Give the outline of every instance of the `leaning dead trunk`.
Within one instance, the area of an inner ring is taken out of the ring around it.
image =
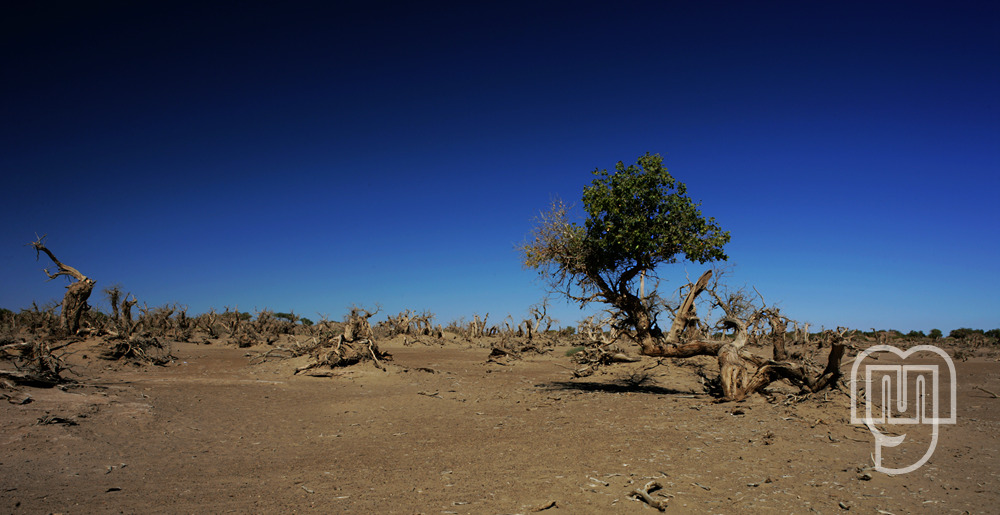
[[[44,270],[50,281],[60,276],[67,276],[77,280],[68,286],[63,300],[60,318],[61,324],[68,334],[73,335],[80,329],[82,314],[90,308],[87,302],[96,282],[88,278],[76,269],[59,261],[50,250],[45,247],[44,242],[45,235],[30,244],[36,251],[36,260],[40,252],[44,252],[57,267],[57,272],[51,273],[48,268]]]
[[[789,358],[785,346],[785,338],[787,327],[787,321],[776,308],[763,313],[766,315],[771,326],[771,336],[773,348],[773,359],[777,361],[783,361]]]
[[[688,324],[689,318],[693,316],[694,304],[696,298],[706,287],[712,275],[712,271],[708,270],[702,275],[689,291],[677,312],[671,328],[665,338],[665,341],[670,344],[674,344],[678,343],[680,335],[683,330]]]

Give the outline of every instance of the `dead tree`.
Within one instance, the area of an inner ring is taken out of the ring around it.
[[[227,305],[225,308],[225,312],[221,315],[223,324],[229,333],[227,337],[235,339],[241,327],[241,314],[238,310],[238,305],[231,310]]]
[[[442,338],[443,336],[439,326],[437,329],[432,327],[432,322],[435,315],[429,311],[425,311],[421,314],[413,317],[411,324],[416,328],[416,334],[419,336],[433,336],[437,338]]]
[[[589,344],[603,346],[615,343],[620,338],[621,334],[618,321],[615,316],[607,314],[599,319],[598,315],[593,315],[583,320],[579,325],[578,329],[581,334],[586,334]]]
[[[411,323],[414,319],[415,315],[412,310],[405,310],[394,316],[388,316],[386,322],[378,324],[386,328],[389,337],[402,334],[406,335],[411,334]]]
[[[793,331],[794,335],[793,338],[796,343],[808,344],[809,340],[809,323],[805,323],[800,329],[799,322],[793,321]],[[824,341],[820,340],[819,347],[823,347],[823,342]]]
[[[255,337],[254,340],[261,340],[266,344],[271,345],[275,343],[283,332],[290,332],[294,326],[294,322],[278,318],[272,310],[266,308],[262,310],[255,310],[255,315],[252,323],[248,324],[249,333]],[[294,314],[288,314],[293,320],[296,318]]]
[[[96,281],[87,277],[76,269],[59,261],[55,256],[44,244],[45,235],[28,245],[36,250],[36,261],[39,257],[39,253],[44,252],[58,268],[54,274],[47,269],[43,269],[50,280],[60,276],[65,276],[77,280],[67,286],[67,291],[64,297],[60,317],[61,324],[69,335],[75,335],[80,328],[80,323],[83,313],[89,309],[88,301]]]
[[[139,321],[132,321],[131,308],[137,304],[137,300],[133,295],[132,300],[128,300],[128,294],[126,294],[124,299],[121,302],[121,310],[119,316],[119,335],[125,338],[131,338],[138,326]]]
[[[773,347],[773,360],[782,361],[788,359],[788,355],[785,346],[785,339],[788,319],[781,315],[778,308],[771,308],[764,310],[763,314],[767,319],[771,327],[771,340]]]
[[[350,312],[346,318],[343,330],[343,337],[345,341],[352,342],[358,339],[373,339],[373,332],[369,320],[381,310],[380,306],[373,312],[355,306],[351,308]]]
[[[762,319],[768,316],[766,306],[751,311],[746,295],[740,292],[723,299],[716,291],[715,287],[707,287],[711,273],[705,273],[690,289],[679,309],[670,333],[679,336],[670,336],[651,342],[647,339],[641,340],[641,354],[654,357],[684,358],[700,355],[716,356],[719,364],[723,399],[729,401],[740,400],[764,388],[774,381],[786,380],[808,392],[815,392],[835,384],[840,376],[840,364],[845,351],[845,329],[834,339],[825,369],[818,373],[813,373],[803,364],[789,362],[784,346],[784,338],[777,338],[778,331],[782,334],[786,323],[772,318],[774,358],[769,360],[750,353],[744,349],[749,340],[748,327],[758,327]],[[679,335],[693,309],[695,298],[700,292],[707,292],[714,301],[714,305],[726,312],[721,322],[724,327],[733,331],[732,339],[707,339],[683,340]]]
[[[191,338],[191,333],[193,326],[193,320],[187,316],[188,306],[184,306],[179,308],[173,323],[174,335],[175,338],[181,341],[187,341]]]
[[[140,309],[140,315],[133,321],[131,309],[137,305],[137,299],[133,296],[129,299],[130,294],[126,293],[123,298],[120,286],[114,285],[104,290],[112,307],[112,322],[113,330],[108,331],[104,338],[109,347],[100,356],[106,359],[115,360],[127,360],[138,363],[164,365],[173,359],[169,345],[157,339],[154,335],[165,336],[172,323],[170,318],[176,307],[165,306],[157,308],[149,308],[145,302]]]
[[[214,308],[210,308],[209,312],[199,315],[196,319],[196,326],[199,326],[207,333],[208,337],[214,339],[219,337],[219,332],[216,324],[218,320],[218,314]]]
[[[391,359],[391,355],[380,351],[377,344],[369,321],[380,309],[373,312],[357,307],[352,307],[343,324],[342,333],[335,336],[328,334],[321,339],[314,337],[312,345],[299,346],[294,355],[308,354],[314,359],[311,363],[296,370],[296,374],[311,370],[320,367],[343,367],[366,361],[372,361],[376,367],[383,368],[382,361]]]
[[[172,323],[171,318],[176,310],[176,306],[165,305],[160,307],[151,308],[144,302],[143,308],[140,308],[141,314],[140,320],[145,332],[155,336],[166,336],[172,327]]]
[[[475,313],[473,321],[469,324],[468,333],[468,339],[475,338],[482,338],[485,336],[486,324],[490,313],[486,313],[484,317],[480,319],[479,315]]]
[[[892,335],[889,330],[878,330],[872,327],[872,333],[875,339],[877,344],[882,345],[886,345]]]
[[[31,341],[5,344],[0,346],[0,360],[11,360],[18,371],[15,372],[0,370],[0,379],[27,386],[48,388],[68,381],[59,374],[66,368],[60,356],[56,355],[51,351],[69,345],[64,343],[53,350],[44,338]]]
[[[129,300],[130,293],[123,294],[120,286],[116,284],[105,288],[104,292],[107,296],[112,310],[111,323],[113,330],[108,333],[113,337],[131,338],[139,322],[133,322],[131,315],[131,308],[137,304],[137,300],[134,296]]]
[[[33,300],[31,309],[25,309],[18,313],[16,317],[19,326],[23,327],[29,333],[38,335],[43,334],[53,335],[62,330],[61,318],[55,315],[55,311],[58,306],[56,303],[47,303],[40,307]]]
[[[593,315],[581,321],[578,327],[578,332],[582,335],[586,335],[587,340],[583,344],[583,349],[573,354],[573,362],[584,366],[574,370],[574,377],[584,377],[592,375],[600,367],[614,363],[637,362],[639,358],[627,355],[617,344],[623,333],[621,329],[621,323],[622,314],[615,312],[605,312],[604,316]]]
[[[701,276],[695,284],[691,286],[681,305],[676,312],[673,323],[664,341],[668,343],[677,343],[680,339],[681,332],[690,325],[692,321],[697,321],[697,316],[695,310],[695,300],[699,294],[705,290],[712,276],[712,270],[708,270]]]
[[[547,301],[534,305],[529,308],[530,319],[524,319],[522,325],[525,327],[524,334],[527,340],[531,341],[536,333],[544,333],[550,330],[552,325],[556,321],[547,315]],[[543,322],[545,326],[543,330],[542,326]]]

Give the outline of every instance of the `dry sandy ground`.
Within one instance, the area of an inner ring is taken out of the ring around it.
[[[0,513],[576,513],[657,513],[629,493],[653,479],[664,486],[655,493],[675,513],[995,513],[1000,509],[998,439],[1000,401],[974,386],[1000,392],[1000,364],[994,357],[959,362],[958,425],[944,427],[932,461],[913,473],[892,477],[870,469],[873,438],[867,428],[850,425],[849,397],[837,391],[796,400],[790,387],[772,387],[776,403],[758,395],[742,403],[717,403],[704,392],[696,368],[717,375],[711,358],[671,361],[652,369],[654,382],[634,388],[618,382],[627,372],[656,362],[622,365],[586,379],[572,379],[565,346],[504,365],[486,361],[490,349],[462,342],[406,346],[398,339],[380,346],[395,357],[387,372],[366,364],[325,378],[294,375],[295,359],[251,365],[244,350],[226,345],[173,344],[174,363],[165,367],[136,367],[95,359],[96,350],[81,342],[72,358],[80,383],[63,389],[2,391],[10,399],[0,405]]]

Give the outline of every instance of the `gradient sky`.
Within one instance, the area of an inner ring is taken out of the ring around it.
[[[1000,3],[994,2],[793,2],[316,2],[21,2],[0,11],[0,218],[0,306],[17,309],[62,297],[64,280],[47,282],[27,243],[42,233],[57,257],[98,281],[99,290],[115,282],[151,306],[179,302],[195,313],[231,306],[341,317],[350,304],[433,311],[441,323],[476,313],[520,317],[546,293],[534,272],[522,270],[515,247],[530,232],[533,217],[555,197],[577,204],[594,171],[653,151],[731,236],[731,286],[753,285],[792,318],[819,325],[908,329],[1000,328],[1000,178]],[[706,267],[687,264],[662,271],[671,291]],[[584,313],[559,301],[552,310],[562,325],[574,325]]]

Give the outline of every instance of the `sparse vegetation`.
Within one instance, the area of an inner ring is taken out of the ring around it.
[[[774,428],[760,440],[770,446],[778,429],[790,427],[781,414],[800,416],[805,408],[831,441],[850,442],[853,428],[835,428],[825,421],[832,403],[843,401],[843,396],[811,396],[807,394],[841,385],[840,362],[846,353],[878,342],[904,346],[942,337],[941,332],[883,330],[853,331],[841,328],[810,333],[808,324],[789,319],[779,308],[765,304],[761,293],[727,289],[720,280],[722,274],[714,270],[678,288],[674,299],[662,299],[656,288],[631,293],[644,300],[653,322],[648,333],[656,344],[655,361],[628,354],[634,344],[641,341],[632,319],[614,305],[574,326],[559,326],[545,301],[533,305],[518,316],[473,313],[470,321],[459,319],[442,328],[430,311],[403,310],[395,314],[353,306],[339,322],[324,315],[315,323],[292,312],[274,312],[266,308],[247,313],[234,306],[190,316],[186,307],[175,304],[151,306],[116,284],[104,289],[110,314],[92,307],[84,310],[75,334],[68,334],[58,303],[36,304],[19,312],[0,308],[0,390],[10,404],[31,403],[31,396],[10,391],[15,388],[58,386],[65,389],[88,352],[116,362],[100,365],[113,372],[138,365],[147,373],[182,374],[182,363],[172,355],[175,344],[189,350],[211,342],[211,351],[238,351],[254,366],[252,379],[241,378],[240,389],[264,394],[254,402],[271,402],[289,388],[288,376],[336,377],[339,385],[353,384],[354,378],[405,376],[391,388],[420,387],[406,403],[417,407],[419,401],[477,403],[475,422],[514,406],[517,414],[542,417],[542,410],[560,402],[559,413],[572,411],[562,390],[598,393],[585,404],[605,402],[605,408],[586,413],[596,419],[627,405],[629,416],[642,417],[651,399],[669,396],[683,408],[671,416],[704,421],[699,411],[710,410],[730,421],[747,415],[750,404],[719,405],[705,400],[735,401],[759,391],[776,411],[766,420],[767,403],[753,408],[764,413],[754,422]],[[952,331],[943,343],[958,362],[996,355],[998,330],[959,329]],[[412,366],[415,344],[453,347],[418,366]],[[539,369],[560,370],[550,364],[570,369],[571,381],[538,381]],[[84,424],[84,414],[74,418],[51,414],[39,419],[39,424]],[[476,396],[468,395],[472,376],[484,369],[490,385],[476,385]],[[377,433],[383,438],[405,438],[409,430],[400,423],[389,432]],[[666,313],[675,319],[668,332],[660,331],[654,320]],[[403,346],[411,356],[396,363],[391,355]],[[482,368],[470,367],[467,356],[475,352]],[[374,397],[356,396],[364,411]],[[192,385],[205,380],[204,368],[193,376]],[[288,375],[277,381],[260,379],[280,372]],[[146,365],[171,363],[178,365],[158,370]],[[366,396],[373,382],[358,381]],[[497,418],[493,429],[500,431],[507,419]],[[225,381],[230,370],[210,380]],[[592,480],[610,485],[610,476]],[[325,382],[301,377],[313,386]],[[344,410],[342,415],[349,418],[358,411]],[[679,380],[684,386],[658,384]],[[825,362],[818,349],[829,349]],[[367,419],[355,418],[352,429]],[[462,352],[460,361],[447,361]],[[797,407],[813,398],[807,408]]]

